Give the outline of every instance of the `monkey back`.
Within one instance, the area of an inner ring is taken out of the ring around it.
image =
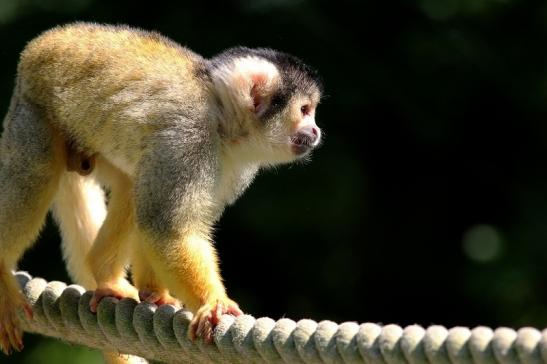
[[[44,33],[29,43],[22,53],[18,69],[18,92],[27,99],[43,109],[49,122],[55,125],[69,138],[80,141],[79,148],[92,153],[97,152],[115,156],[121,164],[134,164],[147,135],[157,129],[181,119],[202,121],[207,113],[209,90],[207,86],[207,61],[200,56],[157,33],[144,31],[123,26],[108,26],[86,23],[77,23],[55,28]]]

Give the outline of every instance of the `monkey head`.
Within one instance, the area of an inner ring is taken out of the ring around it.
[[[321,131],[315,123],[316,109],[321,98],[322,86],[317,72],[312,69],[297,58],[288,54],[269,49],[260,48],[254,49],[239,47],[227,50],[211,60],[211,75],[215,99],[220,117],[220,128],[226,143],[230,143],[245,151],[249,158],[254,158],[259,162],[265,164],[286,163],[309,156],[311,151],[321,143]]]

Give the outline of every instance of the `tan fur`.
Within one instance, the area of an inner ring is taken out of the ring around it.
[[[63,144],[55,130],[48,125],[30,128],[29,138],[37,137],[39,132],[43,137],[38,143],[40,148],[46,148],[51,154],[44,158],[40,158],[32,153],[21,153],[20,148],[24,147],[24,141],[19,139],[11,140],[3,138],[0,145],[0,180],[4,193],[0,195],[0,221],[3,221],[0,232],[0,350],[8,354],[14,349],[19,351],[23,348],[22,339],[22,332],[19,321],[17,311],[21,310],[30,313],[30,308],[21,294],[11,273],[19,258],[36,237],[41,227],[57,188],[60,174],[64,167],[65,163]],[[35,120],[38,111],[32,108],[22,109],[20,103],[13,100],[4,123],[4,128],[10,127],[17,113],[21,114]],[[29,160],[36,163],[26,171],[20,171],[18,165],[22,162]],[[19,191],[19,183],[34,183],[26,192]],[[18,136],[24,134],[17,130],[13,133]],[[26,203],[32,202],[32,208],[27,208]]]
[[[37,234],[50,206],[60,226],[67,269],[74,280],[96,291],[89,307],[94,312],[104,296],[139,298],[158,304],[168,303],[179,305],[177,299],[196,314],[188,335],[212,341],[212,331],[222,314],[241,315],[238,305],[227,296],[219,271],[217,254],[212,244],[212,227],[227,204],[232,204],[247,187],[262,166],[295,161],[319,143],[319,129],[315,127],[314,114],[320,95],[319,87],[301,65],[284,74],[267,56],[220,56],[210,61],[159,35],[129,28],[79,23],[51,29],[29,43],[22,53],[18,69],[17,86],[5,121],[0,150],[0,187],[13,193],[0,194],[0,347],[5,352],[21,347],[21,331],[14,312],[26,306],[9,272]],[[282,109],[267,115],[273,99],[286,81],[295,84]],[[126,280],[126,268],[131,264],[134,287]],[[102,186],[106,186],[110,192],[107,211]],[[110,354],[104,354],[112,362],[126,359]],[[310,115],[302,115],[301,108],[304,104],[310,107]],[[94,163],[89,171],[81,165],[88,161]],[[316,137],[311,145],[310,129]],[[291,71],[294,79],[285,79]]]
[[[110,161],[120,169],[131,175],[138,160],[145,136],[160,126],[150,124],[148,118],[154,117],[155,111],[165,113],[171,109],[174,113],[179,105],[172,101],[177,99],[176,94],[191,89],[195,90],[195,99],[187,102],[205,101],[204,91],[192,75],[194,62],[198,56],[179,48],[171,47],[155,38],[139,36],[134,31],[116,28],[111,31],[101,31],[92,25],[81,25],[55,28],[29,43],[22,53],[18,71],[22,77],[21,92],[38,101],[71,140],[77,140],[77,146],[90,155],[97,152],[109,156]],[[124,131],[127,118],[134,122],[127,127],[136,128],[133,133]],[[154,54],[160,55],[164,62],[158,62]],[[66,60],[70,60],[71,67],[65,67]],[[77,127],[85,122],[86,128]]]
[[[75,173],[64,172],[60,180],[59,188],[54,200],[53,209],[53,214],[60,227],[63,244],[63,251],[68,270],[73,280],[91,290],[97,286],[91,271],[86,265],[85,259],[106,216],[106,211],[104,191],[92,176],[85,178]]]
[[[11,353],[13,349],[19,351],[23,349],[22,334],[18,317],[18,310],[23,310],[27,312],[31,312],[30,307],[24,298],[10,272],[6,267],[4,262],[0,259],[0,292],[3,292],[0,295],[0,322],[2,325],[2,331],[0,337],[0,350],[7,354]]]
[[[180,307],[181,305],[177,299],[171,296],[167,287],[158,277],[146,252],[141,246],[132,246],[133,249],[131,257],[131,266],[132,280],[136,287],[139,287],[139,298],[143,301],[160,305],[163,304],[169,304]]]
[[[125,269],[128,264],[128,260],[130,245],[129,239],[134,229],[133,185],[131,180],[126,174],[115,167],[102,156],[98,156],[96,163],[96,176],[104,184],[109,186],[111,194],[106,218],[100,229],[92,247],[88,254],[85,266],[89,267],[98,285],[95,296],[92,302],[92,310],[96,311],[96,306],[104,295],[113,295],[119,298],[126,297],[138,298],[136,290],[125,278]]]

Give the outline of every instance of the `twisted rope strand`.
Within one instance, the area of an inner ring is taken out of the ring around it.
[[[40,278],[33,278],[25,272],[18,272],[14,274],[34,311],[34,319],[29,320],[21,316],[25,330],[98,349],[136,355],[150,360],[171,363],[351,363],[389,364],[410,363],[456,364],[517,363],[534,364],[547,363],[547,328],[541,332],[533,328],[522,328],[517,331],[507,328],[492,329],[485,327],[470,329],[463,327],[448,329],[441,326],[432,326],[425,329],[417,325],[402,327],[395,325],[382,326],[371,323],[358,324],[351,322],[339,324],[329,321],[316,322],[306,319],[296,322],[287,318],[276,321],[269,318],[256,319],[248,315],[237,317],[224,315],[214,332],[214,345],[191,341],[185,336],[193,314],[167,305],[158,307],[128,299],[105,298],[101,301],[96,315],[90,312],[88,304],[93,294],[76,285],[67,286],[61,282],[47,282]]]

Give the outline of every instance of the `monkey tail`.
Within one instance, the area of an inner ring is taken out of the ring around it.
[[[93,176],[83,176],[73,172],[65,172],[61,178],[59,188],[53,204],[53,215],[60,228],[62,241],[63,255],[71,278],[77,283],[82,285],[88,289],[94,289],[96,284],[90,269],[87,265],[85,259],[106,216],[105,192]]]

